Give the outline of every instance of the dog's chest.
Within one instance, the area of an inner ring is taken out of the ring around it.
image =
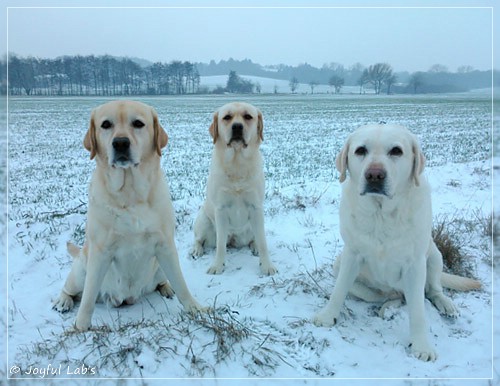
[[[155,256],[157,244],[162,236],[158,215],[145,205],[137,205],[128,210],[112,210],[113,216],[112,233],[108,247],[108,252],[112,260],[101,289],[101,295],[112,299],[112,303],[120,303],[128,298],[138,298],[143,294],[152,291],[156,285],[153,281],[158,268],[158,264]]]
[[[360,277],[369,282],[371,286],[387,292],[392,289],[402,290],[406,273],[412,258],[407,251],[400,254],[396,254],[386,248],[380,247],[374,248],[372,254],[366,254],[362,260],[360,271]]]
[[[223,201],[224,203],[220,208],[222,215],[226,218],[228,226],[232,230],[237,231],[247,227],[249,223],[250,218],[255,210],[255,201],[254,194],[248,192],[243,189],[238,189],[237,187],[226,191],[223,193],[225,197]]]
[[[154,280],[159,266],[154,254],[153,249],[151,245],[129,245],[127,246],[118,246],[115,250],[114,256],[101,287],[100,293],[104,301],[111,301],[115,306],[120,304],[127,299],[136,299],[147,293],[152,292],[158,283]]]
[[[398,219],[388,219],[381,216],[374,216],[373,221],[368,223],[360,223],[356,240],[354,245],[360,258],[361,264],[360,276],[369,281],[372,286],[385,290],[390,289],[402,289],[403,281],[408,268],[416,257],[416,253],[415,240],[409,239],[407,235],[412,234],[408,223],[396,221]]]
[[[151,209],[146,206],[138,205],[131,209],[126,211],[121,211],[116,216],[113,229],[114,235],[112,236],[113,242],[110,248],[114,263],[119,271],[125,272],[129,271],[133,276],[147,265],[148,261],[154,257],[156,252],[155,249],[158,242],[162,236],[160,222],[157,214],[153,213]]]
[[[137,203],[133,205],[120,208],[114,207],[107,207],[106,210],[109,214],[109,219],[112,223],[111,225],[116,237],[121,237],[127,240],[140,238],[143,243],[147,243],[152,236],[160,231],[162,222],[160,217],[161,215],[156,209],[145,203]],[[165,217],[168,213],[164,213]]]

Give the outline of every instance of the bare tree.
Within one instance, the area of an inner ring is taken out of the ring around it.
[[[391,92],[391,88],[393,84],[394,85],[397,81],[397,76],[394,74],[390,75],[392,76],[387,77],[386,81],[385,79],[385,84],[387,87],[387,94],[388,96]]]
[[[468,65],[462,65],[457,68],[457,73],[468,73],[474,71],[474,68],[472,66]]]
[[[387,81],[393,77],[393,72],[392,68],[389,64],[385,63],[378,63],[368,67],[367,72],[368,80],[374,87],[375,92],[377,95],[380,94],[382,87]]]
[[[356,84],[360,86],[360,94],[364,93],[364,87],[368,82],[369,84],[369,76],[368,69],[364,69]]]
[[[318,84],[319,83],[313,80],[309,82],[309,85],[311,89],[311,94],[314,94],[314,89]]]
[[[24,59],[19,58],[15,55],[11,55],[9,61],[9,71],[10,81],[9,88],[11,89],[11,93],[22,93],[23,89],[27,96],[31,94],[36,84],[35,81],[35,71],[36,59],[32,58]]]
[[[292,93],[295,93],[298,88],[299,83],[298,79],[294,76],[290,79],[289,86],[290,88]]]
[[[329,80],[329,85],[335,89],[335,93],[339,95],[340,91],[344,84],[344,78],[337,75],[333,75]]]
[[[435,73],[441,73],[448,72],[448,68],[446,66],[439,64],[435,64],[430,67],[428,72]]]
[[[421,72],[416,72],[412,74],[410,78],[409,85],[413,90],[413,93],[416,94],[418,89],[424,84],[423,79],[423,73]]]

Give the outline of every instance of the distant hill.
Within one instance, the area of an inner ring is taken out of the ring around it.
[[[269,66],[263,66],[253,62],[249,59],[238,60],[230,59],[217,62],[213,60],[208,63],[195,63],[201,77],[228,75],[230,71],[236,71],[239,75],[289,81],[294,77],[302,84],[308,85],[309,83],[314,82],[319,85],[328,85],[332,76],[341,76],[344,80],[344,86],[357,86],[363,74],[364,66],[358,63],[347,68],[340,64],[334,63],[318,68],[305,63],[295,66],[282,64]],[[491,82],[492,76],[491,71],[484,71],[470,70],[466,72],[455,73],[445,72],[420,72],[422,81],[426,84],[420,88],[419,92],[446,92],[465,91],[473,89],[487,88],[492,86]],[[393,90],[399,92],[411,92],[412,88],[407,88],[413,75],[406,71],[395,73],[397,86]],[[495,76],[495,86],[500,85],[499,76]],[[500,73],[495,70],[495,74]]]
[[[295,66],[281,64],[269,66],[263,66],[253,62],[249,59],[245,59],[240,61],[230,58],[230,59],[217,62],[213,60],[209,63],[196,63],[200,76],[205,76],[226,75],[231,71],[235,71],[241,75],[254,76],[288,81],[294,77],[301,83],[315,82],[318,84],[327,84],[332,76],[342,74],[345,80],[345,85],[355,85],[361,75],[363,70],[361,65],[346,70],[342,65],[334,65],[330,67],[324,66],[321,68],[314,67],[306,63]]]
[[[265,94],[278,93],[291,93],[288,79],[287,80],[264,77],[242,75],[241,77],[253,83],[254,85],[259,87],[261,93]],[[200,87],[206,87],[210,93],[211,92],[218,87],[225,87],[228,79],[228,75],[215,75],[211,76],[202,76],[200,79]],[[311,93],[311,89],[309,85],[305,83],[299,83],[297,87],[296,93],[300,94]],[[331,93],[332,91],[331,87],[327,85],[319,85],[314,88],[314,93]],[[344,94],[359,94],[359,86],[347,86],[341,89]]]

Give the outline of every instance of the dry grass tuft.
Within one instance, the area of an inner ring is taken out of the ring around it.
[[[448,218],[444,217],[435,221],[432,231],[432,235],[437,247],[442,254],[444,267],[445,271],[457,275],[470,277],[473,276],[474,269],[473,260],[464,250],[466,241],[462,235],[462,229],[463,222],[456,219],[449,220]]]
[[[217,362],[225,359],[233,353],[235,343],[240,342],[250,336],[252,331],[237,319],[238,312],[227,307],[211,308],[206,312],[199,312],[195,314],[190,314],[191,320],[213,334],[213,338],[216,345],[215,356]]]

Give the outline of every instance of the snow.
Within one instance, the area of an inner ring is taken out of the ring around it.
[[[157,378],[191,378],[195,384],[217,384],[224,378],[238,379],[242,383],[256,383],[259,378],[266,377],[266,384],[282,384],[281,378],[291,378],[297,381],[343,380],[355,385],[420,383],[442,385],[463,384],[486,385],[498,382],[498,347],[492,348],[500,333],[493,314],[493,298],[498,295],[499,268],[492,270],[491,238],[484,234],[484,223],[497,203],[492,201],[492,188],[498,186],[500,158],[491,158],[491,142],[487,99],[462,97],[399,99],[393,97],[332,99],[328,98],[245,97],[263,110],[265,122],[263,152],[266,163],[266,232],[271,259],[280,271],[273,277],[260,276],[258,260],[248,249],[229,249],[224,274],[215,276],[207,275],[214,251],[196,260],[188,257],[193,239],[192,224],[203,199],[211,147],[208,134],[211,112],[234,96],[142,99],[155,107],[171,140],[161,162],[170,184],[177,221],[176,243],[184,276],[193,295],[202,303],[216,310],[206,315],[190,316],[184,313],[177,299],[164,299],[157,293],[149,294],[134,305],[115,309],[98,303],[92,319],[93,330],[79,334],[72,329],[77,309],[61,315],[50,308],[62,287],[71,263],[64,246],[69,239],[81,244],[85,220],[87,183],[93,166],[81,144],[91,108],[104,101],[90,98],[44,99],[12,99],[9,109],[10,154],[9,163],[8,280],[2,284],[9,294],[1,303],[7,328],[8,345],[0,350],[6,377],[28,380],[30,371],[39,371],[31,383],[39,381],[45,368],[56,369],[43,374],[43,378],[70,378],[75,385],[90,381],[115,384],[112,378],[134,378],[123,383],[136,384],[139,378],[152,385]],[[428,161],[426,172],[432,187],[435,220],[446,217],[455,227],[471,260],[473,275],[483,283],[483,290],[469,293],[449,292],[461,314],[457,320],[444,319],[428,301],[425,312],[430,326],[430,338],[438,353],[437,362],[422,362],[410,356],[407,306],[387,310],[384,320],[376,315],[379,305],[348,298],[338,324],[331,328],[314,327],[310,318],[325,304],[334,284],[331,267],[343,244],[338,231],[338,205],[341,191],[333,160],[348,132],[366,120],[376,121],[381,118],[409,124],[420,136]],[[480,144],[463,145],[469,136],[480,139]]]

